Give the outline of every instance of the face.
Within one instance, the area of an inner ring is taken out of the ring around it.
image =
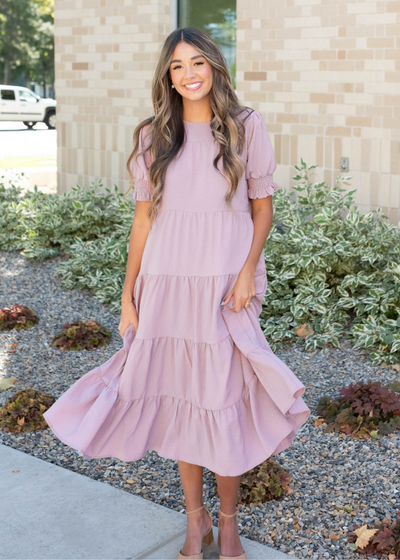
[[[170,66],[170,78],[177,91],[185,98],[192,101],[198,101],[209,94],[212,86],[212,66],[200,52],[191,45],[181,41],[175,48]]]

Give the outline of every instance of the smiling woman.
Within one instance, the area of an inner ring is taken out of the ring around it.
[[[302,398],[305,387],[289,368],[273,353],[258,323],[267,286],[267,279],[263,248],[271,227],[273,214],[272,195],[280,188],[273,180],[276,163],[267,128],[260,113],[242,105],[234,91],[226,62],[220,50],[208,35],[194,28],[175,29],[166,39],[154,75],[152,93],[154,114],[137,125],[133,139],[134,149],[127,163],[134,185],[132,193],[136,203],[130,239],[119,329],[125,343],[121,351],[77,381],[44,415],[54,433],[88,457],[114,456],[126,461],[138,460],[151,448],[163,457],[177,460],[186,502],[187,536],[177,558],[202,559],[201,543],[211,544],[213,538],[211,514],[204,508],[202,491],[204,466],[215,472],[220,500],[219,538],[222,560],[247,558],[239,539],[236,504],[241,475],[289,446],[310,412]]]

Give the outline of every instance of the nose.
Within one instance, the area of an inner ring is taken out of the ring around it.
[[[192,78],[196,73],[194,69],[193,69],[191,65],[189,65],[186,67],[185,78]]]

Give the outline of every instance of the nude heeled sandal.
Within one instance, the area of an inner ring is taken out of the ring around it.
[[[193,513],[205,508],[210,518],[211,522],[211,527],[203,537],[202,544],[210,546],[214,539],[213,530],[212,515],[205,505],[203,504],[201,507],[191,511],[186,511],[186,515],[187,514]],[[203,550],[199,553],[190,555],[183,555],[179,550],[176,560],[182,560],[186,559],[195,560],[203,560]]]
[[[243,553],[237,556],[232,557],[223,555],[220,554],[219,559],[222,560],[247,560],[247,556],[244,550]],[[237,509],[234,514],[226,514],[220,509],[219,508],[219,513],[221,516],[221,514],[226,517],[232,517],[237,515],[238,511]],[[221,548],[221,544],[220,533],[218,533],[218,544]]]

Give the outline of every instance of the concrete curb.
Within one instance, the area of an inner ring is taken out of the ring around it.
[[[60,560],[105,559],[109,560],[130,559],[175,559],[186,535],[186,516],[153,502],[22,452],[0,444],[0,560]],[[249,560],[295,558],[279,551],[242,537],[242,543]],[[214,543],[209,547],[204,547],[204,559],[219,558],[217,542],[218,528],[214,527]]]

